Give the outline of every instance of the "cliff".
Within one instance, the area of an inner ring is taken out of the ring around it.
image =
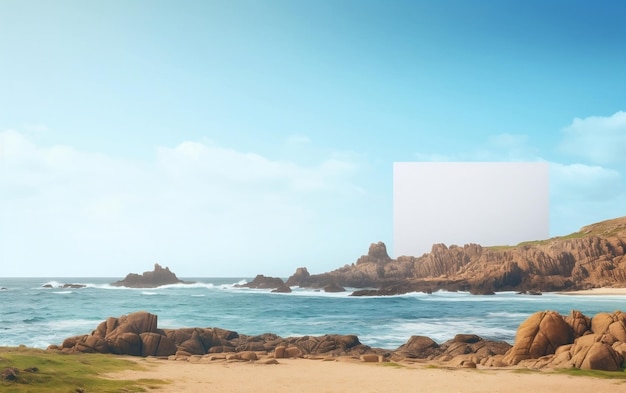
[[[403,256],[393,259],[388,256],[385,244],[381,242],[370,245],[368,254],[362,256],[354,263],[327,273],[312,275],[304,268],[299,268],[287,281],[287,285],[320,288],[331,283],[358,288],[376,288],[357,291],[353,295],[389,295],[417,291],[429,292],[441,289],[469,291],[478,294],[489,294],[495,291],[554,291],[584,289],[599,287],[626,287],[626,216],[586,226],[579,231],[566,236],[521,243],[515,246],[484,247],[477,244],[469,244],[462,246],[438,244],[433,245],[431,252],[419,257]]]

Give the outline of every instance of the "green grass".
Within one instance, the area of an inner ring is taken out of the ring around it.
[[[15,381],[0,381],[0,390],[4,393],[28,393],[32,392],[67,393],[82,391],[89,393],[145,392],[151,389],[157,389],[162,385],[167,383],[166,381],[150,379],[128,380],[108,379],[101,375],[126,370],[141,370],[145,368],[135,362],[114,357],[110,355],[94,354],[67,354],[55,353],[29,348],[16,348],[0,347],[0,372],[9,367],[17,367],[20,371]],[[28,372],[23,370],[34,367],[38,368],[37,372]]]
[[[590,370],[585,370],[574,368],[570,368],[568,369],[560,369],[553,371],[556,373],[569,375],[573,376],[592,377],[606,379],[622,379],[626,380],[626,371],[612,371]]]

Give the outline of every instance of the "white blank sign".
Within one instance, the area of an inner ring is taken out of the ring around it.
[[[514,245],[520,242],[549,238],[549,165],[544,163],[476,162],[395,162],[393,170],[394,255],[404,255],[419,256],[431,250],[433,244],[438,243],[462,245],[476,242],[484,246],[503,245]]]

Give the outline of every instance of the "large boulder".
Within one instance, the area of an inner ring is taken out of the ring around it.
[[[396,357],[413,358],[418,358],[422,359],[442,354],[442,351],[437,343],[428,337],[415,335],[410,337],[406,343],[397,348],[395,352]]]
[[[591,334],[578,338],[569,351],[571,355],[570,363],[566,365],[573,367],[591,370],[595,370],[616,371],[620,370],[623,360],[622,356],[614,350],[611,344],[603,341],[604,336],[597,334]]]
[[[142,351],[141,356],[167,356],[175,354],[177,350],[175,343],[166,336],[161,334],[155,333],[141,333],[140,336],[142,343]]]
[[[559,346],[573,343],[574,339],[574,332],[571,326],[565,321],[561,315],[554,311],[546,311],[533,314],[519,326],[515,339],[514,345],[505,356],[503,360],[506,364],[515,365],[526,359],[535,359],[546,355],[553,354]]]
[[[619,311],[617,311],[612,314],[606,313],[597,313],[591,320],[591,330],[596,334],[611,334],[617,341],[626,342],[626,313]]]
[[[590,332],[591,326],[591,319],[580,312],[576,310],[572,310],[569,316],[564,317],[565,322],[572,327],[575,337],[579,337],[584,335]]]

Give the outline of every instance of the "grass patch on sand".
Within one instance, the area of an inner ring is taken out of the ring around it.
[[[129,380],[107,379],[101,375],[127,370],[141,370],[145,368],[135,362],[101,354],[64,354],[23,347],[16,348],[8,347],[0,347],[0,373],[7,368],[18,368],[17,379],[12,381],[0,380],[0,391],[10,393],[42,392],[55,393],[82,392],[115,393],[124,392],[145,392],[151,389],[157,389],[168,382],[152,379]]]
[[[590,370],[586,370],[575,368],[570,368],[568,369],[558,369],[554,371],[555,373],[569,375],[573,376],[592,377],[606,379],[621,379],[626,381],[626,372],[622,370],[623,371],[612,371]]]
[[[404,368],[407,366],[394,362],[384,362],[379,364],[383,365],[381,366],[383,367],[400,368]]]

